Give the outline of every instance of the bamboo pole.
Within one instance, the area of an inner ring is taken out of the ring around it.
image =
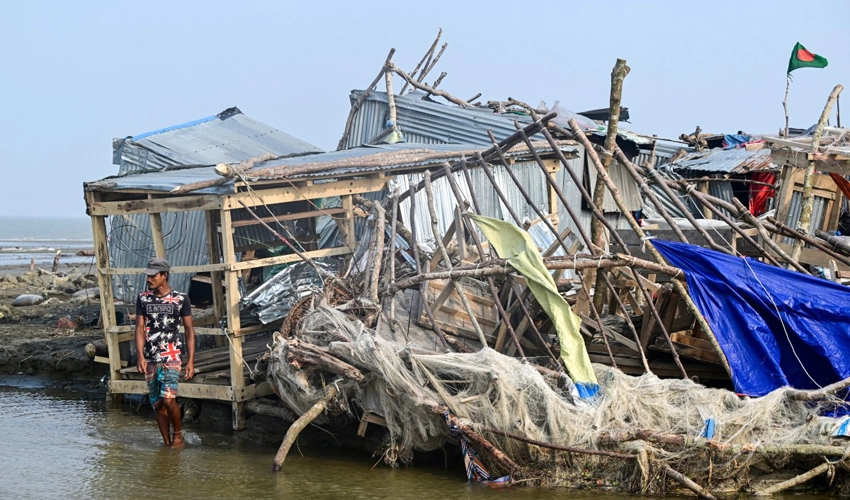
[[[810,227],[813,204],[813,178],[816,165],[816,160],[810,159],[808,163],[804,178],[802,197],[802,205],[798,228],[802,233],[811,234]],[[815,154],[819,152],[820,139],[831,112],[832,107],[838,96],[843,89],[843,85],[838,84],[830,94],[823,110],[812,137],[811,151]],[[791,255],[794,260],[798,260],[802,249],[802,242],[798,239],[794,244]]]

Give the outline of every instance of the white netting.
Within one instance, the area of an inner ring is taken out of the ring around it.
[[[601,389],[594,401],[572,400],[569,380],[544,375],[532,365],[487,348],[473,354],[416,352],[375,336],[373,331],[334,308],[320,307],[308,313],[299,325],[297,336],[304,341],[329,347],[329,353],[368,374],[362,384],[342,383],[340,399],[355,400],[361,409],[384,416],[389,433],[389,445],[397,447],[400,461],[411,459],[414,450],[431,450],[452,439],[443,418],[432,410],[437,405],[445,405],[511,456],[536,461],[537,448],[489,433],[488,427],[555,444],[595,449],[601,436],[624,431],[646,430],[698,438],[711,418],[716,422],[714,440],[724,443],[775,446],[798,444],[830,444],[830,427],[818,416],[819,407],[787,398],[782,390],[757,399],[740,398],[730,391],[704,387],[689,380],[663,380],[650,373],[636,378],[604,365],[594,365]],[[301,413],[322,396],[321,381],[305,371],[291,369],[278,341],[272,355],[270,374],[290,408]],[[699,453],[699,448],[683,448],[677,458],[686,459],[689,453]]]

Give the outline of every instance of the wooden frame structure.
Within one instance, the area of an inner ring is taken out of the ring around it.
[[[818,152],[812,151],[810,139],[789,139],[769,137],[766,141],[771,149],[771,153],[775,163],[781,166],[780,187],[776,194],[776,219],[785,224],[791,226],[790,215],[792,200],[796,192],[802,194],[805,174],[810,161],[816,162],[812,180],[812,195],[814,199],[821,198],[824,206],[822,221],[813,221],[809,232],[814,235],[816,230],[827,232],[837,228],[844,196],[828,173],[834,173],[846,178],[850,173],[850,153],[845,146],[834,150],[830,140],[833,136],[844,137],[845,129],[828,129]],[[839,262],[830,262],[830,257],[817,249],[802,247],[799,262],[827,268],[831,266],[843,271],[850,270],[847,266]],[[774,238],[779,246],[787,252],[791,252],[791,245],[784,241],[783,237],[776,235]]]
[[[245,338],[249,334],[271,330],[274,325],[243,327],[240,321],[239,279],[245,271],[309,258],[351,255],[356,248],[354,218],[365,214],[355,207],[354,196],[383,190],[391,176],[442,170],[446,160],[456,161],[471,151],[448,152],[423,149],[413,151],[417,156],[413,160],[409,157],[399,166],[363,163],[355,154],[344,170],[335,170],[332,161],[327,170],[321,170],[321,160],[315,163],[317,169],[308,176],[283,173],[249,182],[246,178],[234,178],[224,194],[185,193],[179,189],[168,191],[160,185],[149,188],[116,187],[116,183],[106,180],[85,185],[87,212],[91,218],[94,238],[98,281],[101,289],[101,317],[109,355],[95,360],[108,364],[110,373],[109,391],[116,399],[125,394],[147,394],[147,386],[134,366],[129,366],[134,330],[133,325],[119,325],[114,304],[113,275],[141,275],[143,268],[119,268],[110,266],[107,226],[107,218],[111,216],[148,215],[154,256],[168,258],[162,226],[163,213],[204,211],[204,230],[209,264],[172,267],[172,273],[209,273],[212,290],[212,313],[203,324],[196,323],[195,334],[217,336],[218,356],[226,355],[228,369],[204,374],[198,367],[202,351],[195,354],[196,376],[190,383],[180,383],[178,395],[182,397],[208,399],[232,403],[233,429],[245,429],[245,401],[272,393],[271,387],[265,382],[253,383],[248,379],[246,357],[264,352],[267,341],[252,346]],[[289,254],[243,261],[237,259],[238,253],[257,246],[238,246],[233,238],[237,228],[274,221],[312,221],[317,215],[329,215],[336,221],[344,243],[339,247],[317,249],[315,245],[298,254]],[[289,204],[285,214],[271,217],[245,216],[253,207]],[[340,196],[343,204],[340,208],[322,209],[310,200]],[[531,154],[520,146],[517,154],[508,154],[507,165],[530,160]],[[556,194],[550,185],[546,195],[551,212],[557,211]],[[560,164],[547,153],[547,169],[552,176],[559,170]],[[222,328],[203,327],[209,324],[221,324]],[[557,213],[550,215],[557,224]]]
[[[307,251],[303,254],[311,258],[351,254],[355,248],[353,195],[382,190],[388,180],[381,173],[361,177],[331,180],[317,185],[314,180],[282,181],[252,185],[253,192],[246,192],[244,184],[236,186],[236,193],[225,195],[171,195],[167,193],[141,190],[104,191],[90,190],[86,192],[87,211],[91,218],[94,238],[98,281],[101,292],[101,318],[109,353],[108,358],[96,359],[109,365],[110,378],[108,388],[113,397],[121,398],[123,394],[144,394],[148,392],[144,379],[129,365],[129,346],[134,337],[134,325],[118,325],[112,286],[112,276],[126,274],[141,274],[144,268],[115,268],[110,266],[107,238],[107,217],[146,213],[150,217],[151,233],[156,256],[167,258],[161,222],[163,213],[202,210],[205,214],[205,232],[210,263],[206,265],[172,267],[172,273],[210,272],[213,294],[213,310],[214,324],[226,319],[224,329],[195,327],[196,335],[224,336],[230,362],[227,377],[197,375],[191,383],[184,382],[179,385],[179,396],[231,402],[233,412],[233,429],[245,429],[245,401],[273,393],[267,382],[251,383],[245,375],[244,336],[259,331],[256,327],[243,328],[240,323],[238,281],[243,271],[266,266],[296,261],[301,258],[297,255],[283,255],[241,262],[236,259],[237,251],[233,237],[236,224],[232,218],[233,211],[264,204],[271,205],[340,195],[343,200],[343,209],[331,211],[344,237],[344,246]],[[288,220],[305,219],[317,216],[315,210],[280,217]],[[241,221],[238,225],[259,224],[259,221]]]

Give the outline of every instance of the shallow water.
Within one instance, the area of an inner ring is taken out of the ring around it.
[[[340,454],[301,448],[302,457],[294,447],[279,474],[269,470],[276,449],[248,443],[232,434],[188,427],[186,448],[178,450],[163,447],[149,407],[135,411],[131,406],[107,404],[101,393],[69,392],[45,387],[37,380],[25,378],[0,379],[0,421],[2,425],[0,460],[0,498],[193,498],[422,499],[553,499],[558,498],[576,500],[612,498],[610,493],[547,490],[521,487],[494,490],[467,483],[463,471],[430,465],[393,470],[382,464],[373,468],[375,459],[363,454]],[[810,496],[793,496],[795,500],[818,497]]]
[[[590,498],[589,494],[518,488],[507,491],[492,490],[467,483],[463,471],[428,465],[393,470],[382,464],[372,469],[375,460],[366,455],[319,452],[302,448],[303,458],[294,447],[280,473],[271,473],[270,468],[276,448],[253,445],[228,434],[189,428],[188,444],[182,451],[163,447],[148,406],[136,412],[128,405],[111,405],[98,394],[63,392],[31,384],[27,388],[25,379],[18,379],[12,387],[0,379],[0,420],[3,424],[2,452],[0,456],[0,498],[53,498],[61,496],[75,498],[164,497],[197,498],[304,498],[316,499],[359,498],[413,499],[424,498]]]

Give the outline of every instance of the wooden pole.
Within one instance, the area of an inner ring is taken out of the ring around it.
[[[385,230],[386,214],[385,210],[379,202],[374,204],[376,214],[375,235],[374,263],[371,269],[370,288],[370,298],[375,305],[380,305],[378,293],[385,239]]]
[[[816,165],[816,160],[810,159],[805,173],[802,197],[802,205],[798,228],[803,234],[811,234],[810,227],[813,204],[813,178]],[[812,138],[811,149],[812,154],[817,154],[819,151],[820,139],[834,103],[843,89],[841,84],[835,86],[829,97],[818,122]],[[791,254],[793,260],[799,259],[803,244],[799,239],[794,244]]]
[[[624,80],[630,70],[624,59],[617,59],[611,74],[611,83],[609,105],[609,115],[602,162],[602,166],[605,172],[609,172],[613,156],[617,137],[622,94],[622,88]],[[591,237],[595,245],[600,248],[605,248],[606,242],[602,220],[594,219],[591,224]],[[593,203],[599,211],[604,213],[603,206],[606,189],[604,183],[597,179],[593,195]],[[596,293],[593,300],[597,309],[601,309],[605,301],[605,295],[601,277],[597,276],[596,283]],[[572,123],[570,127],[576,127]],[[575,132],[581,129],[574,129]]]
[[[688,208],[671,189],[666,179],[660,175],[653,165],[649,164],[645,166],[647,173],[654,178],[655,182],[684,215],[694,228],[707,242],[711,249],[728,254],[735,254],[730,249],[720,246],[713,238],[699,223],[693,216]],[[624,153],[618,148],[616,155],[618,161],[625,165],[628,164],[639,171],[637,167],[627,159]]]
[[[272,471],[276,472],[280,471],[282,465],[291,447],[294,443],[301,431],[323,412],[326,408],[328,403],[337,395],[338,391],[335,385],[331,385],[327,387],[324,398],[315,403],[311,408],[291,424],[273,460]]]
[[[815,477],[828,471],[833,464],[825,462],[804,473],[787,480],[755,492],[753,496],[770,496],[803,483]]]
[[[785,260],[797,270],[805,274],[810,274],[800,263],[794,260],[780,247],[775,243],[767,232],[763,224],[754,216],[748,210],[737,198],[732,197],[732,201],[738,213],[738,217],[742,218],[757,229],[759,235],[767,246]]]
[[[338,143],[337,150],[343,149],[348,139],[355,114],[359,108],[384,75],[386,71],[386,67],[390,62],[395,52],[395,48],[391,48],[386,59],[381,71],[352,106],[343,131],[342,137]]]
[[[519,343],[516,333],[502,304],[494,282],[491,276],[487,276],[487,280],[489,289],[500,316],[502,322],[509,333],[521,357],[525,359],[525,354]],[[474,228],[470,226],[470,221],[465,217],[461,217],[463,226],[456,227],[455,234],[459,241],[463,234],[463,227],[466,227],[472,236],[475,245],[479,255],[479,259],[483,259],[484,253],[483,247],[478,236]],[[450,165],[444,162],[443,166],[444,170],[449,170],[445,176],[448,182],[459,207],[463,206],[463,199],[459,188],[453,175],[450,171]]]
[[[786,86],[785,97],[783,101],[783,105],[785,116],[785,125],[783,137],[788,139],[789,131],[789,117],[787,104],[791,80],[790,72],[789,74],[788,72],[786,80]]]
[[[440,39],[442,33],[442,29],[440,27],[435,40],[411,73],[410,74],[412,78],[415,77],[420,68],[427,59],[432,56]],[[409,84],[406,81],[399,93],[400,96],[404,94]]]
[[[596,157],[594,161],[599,176],[603,179],[618,205],[621,212],[637,235],[641,238],[645,238],[645,234],[626,207],[619,195],[619,191],[605,171],[601,167],[592,145],[588,148],[589,142],[577,125],[574,119],[570,119],[570,125],[574,132],[575,137],[585,144],[592,158]],[[711,341],[727,373],[731,376],[731,370],[725,356],[716,339],[710,326],[692,300],[687,291],[680,281],[673,279],[673,284],[680,296],[684,299],[689,309],[694,315],[701,328]],[[668,333],[662,328],[672,352],[673,357],[683,374],[685,371],[679,359]],[[666,262],[654,246],[648,245],[649,252],[658,263]],[[653,303],[649,299],[647,304],[654,308]],[[655,311],[656,321],[662,324]],[[627,247],[622,243],[623,248],[628,251]],[[644,289],[644,293],[648,298],[648,293]],[[639,279],[637,284],[641,284]]]
[[[438,325],[426,297],[427,289],[428,285],[427,281],[422,281],[419,288],[420,300],[433,329],[447,349],[451,342]],[[420,276],[422,272],[419,253],[415,235],[416,233],[416,226],[415,222],[416,208],[414,187],[410,185],[410,210],[409,215],[411,226],[411,232],[413,235],[413,242],[411,246],[414,258],[416,274]],[[402,288],[397,287],[397,282],[394,281],[390,283],[389,291],[390,295],[394,295],[395,291]],[[464,352],[461,348],[457,350]]]
[[[698,497],[710,500],[716,500],[716,498],[707,490],[683,474],[673,469],[666,463],[660,460],[659,463],[664,470],[667,476],[675,480],[685,487],[698,495]]]
[[[446,267],[450,272],[453,267],[448,253],[442,242],[437,225],[437,217],[433,192],[431,184],[431,175],[429,169],[424,172],[425,180],[425,189],[428,202],[428,208],[431,221],[432,233],[439,251],[444,261]],[[468,315],[474,329],[478,336],[483,348],[487,347],[488,343],[469,303],[459,278],[451,278],[455,288]]]

